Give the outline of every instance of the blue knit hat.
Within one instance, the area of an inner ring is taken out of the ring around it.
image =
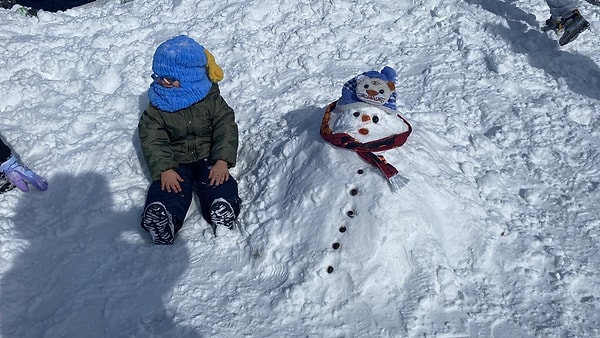
[[[396,93],[395,89],[396,73],[394,69],[386,66],[380,72],[376,71],[369,71],[361,74],[353,78],[345,83],[342,89],[342,95],[337,104],[341,108],[349,108],[353,106],[359,107],[370,106],[378,106],[385,111],[392,113],[396,111]]]
[[[166,88],[155,82],[152,83],[148,92],[150,102],[159,109],[172,112],[188,107],[195,103],[200,101],[206,97],[212,85],[207,73],[207,60],[204,47],[192,39],[184,35],[180,35],[166,41],[159,45],[154,54],[152,66],[153,73],[160,77],[171,77],[179,81],[181,87]]]

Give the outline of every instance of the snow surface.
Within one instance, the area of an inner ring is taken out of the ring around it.
[[[539,28],[549,14],[544,1],[525,2],[484,0],[262,1],[136,0],[126,3],[106,0],[59,13],[40,12],[38,18],[22,16],[15,11],[0,10],[0,104],[2,136],[26,164],[49,180],[49,191],[24,193],[14,190],[0,196],[0,329],[1,337],[572,337],[600,336],[600,118],[600,58],[597,33],[600,26],[600,8],[584,3],[581,8],[592,28],[572,44],[559,49],[554,33],[542,33]],[[172,247],[155,247],[138,225],[149,181],[140,154],[136,123],[147,102],[152,54],[160,42],[183,32],[209,48],[226,73],[221,93],[235,110],[240,132],[239,165],[231,172],[239,181],[243,205],[238,232],[222,232],[215,238],[193,204],[183,229]],[[396,167],[411,183],[394,193],[381,174],[350,151],[333,147],[320,139],[319,128],[325,106],[340,97],[343,82],[367,70],[378,70],[387,65],[398,71],[399,110],[415,129],[405,145],[393,151],[404,160]]]

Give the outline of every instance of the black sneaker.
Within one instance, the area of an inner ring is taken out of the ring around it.
[[[559,33],[564,28],[561,20],[555,20],[551,17],[545,21],[545,25],[546,26],[542,27],[542,31],[546,32],[551,30],[555,32],[555,33]]]
[[[577,38],[579,34],[587,29],[590,25],[588,21],[584,19],[580,12],[576,9],[561,19],[564,29],[563,34],[559,40],[559,45],[563,46],[571,42]]]
[[[174,224],[171,215],[163,204],[159,202],[153,202],[147,206],[144,212],[142,223],[142,227],[149,232],[154,243],[158,245],[170,245],[174,243]]]
[[[210,215],[212,223],[215,227],[223,226],[231,230],[233,228],[235,220],[235,213],[233,208],[229,202],[222,198],[214,200],[210,208]]]
[[[12,190],[14,187],[14,185],[8,180],[4,174],[5,173],[0,173],[0,193],[1,193]]]
[[[16,0],[0,0],[0,7],[1,7],[5,9],[12,9],[12,7],[16,4]]]

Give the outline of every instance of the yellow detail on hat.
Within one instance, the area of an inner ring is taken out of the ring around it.
[[[206,67],[208,75],[211,81],[211,82],[216,83],[224,79],[224,73],[221,67],[217,65],[214,57],[205,47],[204,51],[207,59],[207,63]]]

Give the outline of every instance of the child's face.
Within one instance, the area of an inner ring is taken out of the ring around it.
[[[162,77],[159,76],[155,74],[152,75],[153,80],[162,86],[168,88],[170,88],[177,87],[177,88],[181,87],[179,80],[175,79],[176,78],[166,76]]]
[[[171,88],[175,87],[179,88],[180,87],[180,83],[179,80],[176,80],[170,81],[164,78],[162,78],[159,83],[162,86],[167,88]]]

